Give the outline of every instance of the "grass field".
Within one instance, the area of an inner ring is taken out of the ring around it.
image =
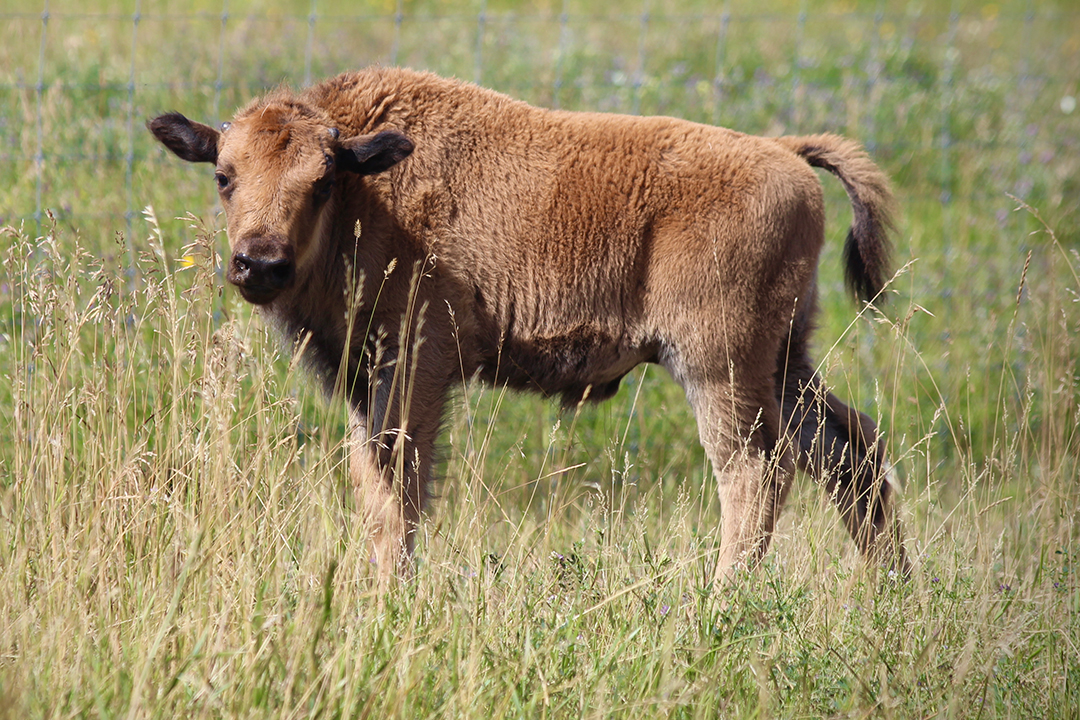
[[[1080,713],[1080,114],[1080,12],[1067,0],[888,4],[864,0],[646,3],[617,12],[598,2],[346,2],[27,3],[0,11],[0,418],[0,717],[1079,717]],[[564,413],[542,399],[468,385],[447,422],[442,481],[419,540],[417,578],[379,598],[346,494],[343,407],[327,402],[219,273],[224,241],[210,173],[166,157],[142,128],[145,118],[174,108],[205,122],[218,122],[253,95],[280,82],[295,84],[373,62],[395,62],[457,75],[546,106],[682,116],[761,134],[836,131],[861,139],[896,182],[901,209],[892,297],[884,312],[857,310],[843,292],[838,248],[851,215],[839,184],[827,175],[830,243],[821,265],[823,306],[816,352],[832,388],[880,421],[904,485],[903,513],[916,570],[909,583],[867,572],[825,496],[805,477],[796,485],[764,566],[733,588],[710,585],[719,516],[712,476],[681,390],[656,367],[636,371],[610,403]]]

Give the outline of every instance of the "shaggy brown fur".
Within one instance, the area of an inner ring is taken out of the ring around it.
[[[888,275],[889,192],[886,179],[856,144],[836,136],[762,138],[676,119],[543,110],[469,84],[401,69],[377,68],[339,76],[299,93],[280,90],[252,103],[220,132],[172,113],[148,124],[158,139],[184,160],[214,163],[232,250],[226,278],[289,338],[306,340],[306,355],[329,389],[346,392],[354,409],[350,468],[381,569],[409,573],[413,538],[428,492],[433,453],[447,394],[470,377],[542,393],[570,403],[614,395],[622,377],[642,361],[664,365],[686,391],[719,483],[723,525],[717,576],[725,577],[764,554],[796,465],[817,478],[829,491],[865,555],[907,569],[881,441],[874,423],[824,390],[807,353],[815,307],[816,267],[824,236],[823,194],[812,164],[839,176],[852,201],[855,218],[845,253],[849,285],[865,300],[878,296]]]

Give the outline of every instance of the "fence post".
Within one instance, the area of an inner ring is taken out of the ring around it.
[[[956,58],[959,52],[956,46],[959,17],[954,0],[950,13],[946,49],[944,60],[942,85],[943,89],[941,101],[941,126],[939,143],[941,182],[941,203],[948,205],[952,198],[950,152],[953,142],[950,126],[952,114],[951,110]]]
[[[874,92],[883,68],[882,53],[882,27],[884,22],[885,0],[879,0],[874,17],[874,30],[871,40],[870,56],[866,71],[865,95],[866,99],[865,126],[863,144],[872,155],[877,147],[876,135],[877,119],[874,109]]]
[[[640,22],[640,30],[638,46],[637,64],[632,83],[631,114],[636,115],[640,114],[641,104],[641,89],[644,83],[646,52],[646,40],[650,18],[648,4],[648,0],[643,0]]]
[[[481,0],[479,12],[477,18],[477,32],[474,53],[474,83],[478,84],[482,84],[483,68],[483,46],[485,33],[487,0]]]
[[[308,33],[305,54],[305,63],[304,86],[309,86],[312,81],[312,57],[314,40],[315,26],[317,18],[317,0],[311,0],[310,10],[308,18]]]
[[[400,49],[401,33],[404,16],[403,5],[403,0],[397,0],[394,18],[394,36],[391,48],[390,64],[394,66],[398,64],[398,58]]]
[[[559,17],[559,43],[557,53],[553,94],[553,105],[556,109],[560,108],[560,96],[563,83],[563,66],[565,57],[568,51],[569,35],[568,23],[567,0],[563,0]]]
[[[711,124],[720,125],[720,109],[724,95],[724,79],[726,72],[726,39],[731,17],[730,8],[730,0],[725,0],[724,7],[720,20],[720,25],[717,36],[715,65],[713,83],[713,108],[711,120]]]
[[[132,239],[133,227],[133,220],[135,216],[133,178],[135,138],[134,124],[135,108],[135,85],[138,29],[141,18],[141,0],[137,0],[132,20],[131,49],[131,61],[127,86],[128,102],[127,132],[128,136],[128,147],[126,155],[125,182],[126,206],[125,214],[126,244],[131,264],[134,267],[134,248]]]
[[[806,0],[801,0],[799,12],[797,17],[796,32],[794,43],[792,69],[792,84],[788,107],[787,127],[786,132],[791,133],[797,132],[797,128],[801,125],[802,115],[799,109],[798,98],[801,81],[801,70],[803,62],[801,49],[807,18]]]
[[[34,218],[36,228],[35,233],[40,235],[43,212],[42,199],[43,193],[44,153],[43,112],[44,76],[48,21],[50,17],[48,0],[46,0],[41,17],[42,22],[41,37],[39,52],[38,77],[35,87],[36,99],[36,122],[37,144],[34,161],[36,181]]]
[[[220,19],[219,44],[217,76],[214,86],[214,92],[212,108],[212,120],[216,125],[220,120],[220,103],[221,95],[224,85],[223,81],[224,61],[224,53],[227,23],[229,19],[228,4],[228,0],[222,0],[222,9]]]

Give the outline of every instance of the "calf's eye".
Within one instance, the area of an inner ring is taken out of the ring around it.
[[[222,191],[228,188],[230,184],[230,179],[223,173],[219,172],[215,174],[215,178],[217,185],[218,189]]]
[[[331,175],[321,179],[314,184],[313,188],[314,196],[319,200],[324,200],[328,198],[333,191],[334,183],[334,177]]]

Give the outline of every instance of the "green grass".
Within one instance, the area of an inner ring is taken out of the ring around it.
[[[393,717],[1075,717],[1080,715],[1080,367],[1080,111],[1064,112],[1063,98],[1080,96],[1080,17],[1069,2],[953,2],[947,12],[916,3],[682,2],[674,10],[647,3],[618,13],[590,2],[404,3],[400,25],[394,3],[318,3],[311,33],[311,2],[230,4],[224,25],[221,5],[198,0],[182,9],[135,3],[50,3],[47,24],[38,5],[19,4],[0,21],[0,260],[0,717]],[[862,139],[896,182],[901,208],[893,298],[884,313],[857,314],[841,287],[839,245],[850,213],[837,182],[826,175],[831,238],[821,269],[823,309],[816,353],[833,388],[881,421],[905,488],[902,507],[916,572],[908,584],[867,574],[828,501],[806,478],[797,483],[764,566],[731,589],[710,585],[719,517],[713,479],[682,392],[656,367],[637,371],[609,403],[566,413],[540,399],[469,385],[447,420],[441,482],[419,540],[417,578],[379,598],[346,492],[343,407],[328,403],[219,275],[222,236],[209,174],[166,157],[141,127],[147,117],[170,108],[213,122],[267,87],[394,59],[483,83],[545,106],[678,115],[758,133],[837,131]]]

